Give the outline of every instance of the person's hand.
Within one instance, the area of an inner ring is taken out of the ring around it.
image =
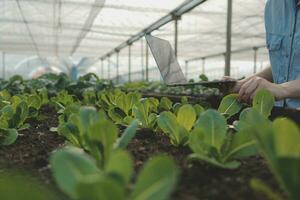
[[[225,76],[224,75],[223,80],[230,81],[236,81],[236,83],[232,90],[230,90],[234,93],[239,93],[240,90],[244,83],[246,83],[251,77],[240,80],[235,79],[227,76]]]
[[[284,88],[280,85],[272,83],[268,81],[267,80],[257,76],[255,76],[244,80],[240,86],[239,93],[239,99],[242,101],[249,102],[255,95],[259,90],[264,89],[268,90],[273,94],[276,99],[277,100],[281,100],[285,98],[286,98],[286,92]]]

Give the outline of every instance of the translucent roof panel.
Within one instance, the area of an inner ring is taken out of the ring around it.
[[[60,57],[69,56],[100,56],[110,49],[127,39],[130,35],[134,34],[161,17],[165,15],[185,0],[166,0],[162,1],[144,0],[80,0],[2,0],[0,3],[0,51],[29,54],[35,54],[43,56],[56,56]]]
[[[73,66],[80,66],[79,72],[83,74],[90,71],[96,72],[103,77],[116,77],[116,55],[111,55],[110,64],[105,60],[105,70],[101,70],[101,62],[97,59],[106,54],[157,20],[166,15],[175,8],[182,4],[185,0],[95,0],[0,0],[0,51],[7,55],[6,62],[16,63],[16,66],[5,68],[11,71],[7,74],[13,74],[17,70],[23,73],[25,69],[30,69],[28,58],[35,57],[42,60],[32,68],[45,67],[49,70],[56,69],[66,72]],[[216,71],[222,73],[224,66],[224,56],[226,41],[226,30],[227,0],[207,0],[196,8],[182,16],[178,23],[178,58],[185,72],[185,61],[197,59],[189,64],[187,75],[192,77],[203,71],[201,67],[202,63],[201,58],[208,57],[205,68],[205,72]],[[268,52],[263,48],[265,44],[264,21],[263,14],[266,0],[233,0],[232,48],[233,52],[232,60],[233,74],[238,77],[248,72],[252,72],[254,47],[262,47],[258,52],[257,63],[268,62]],[[139,40],[132,45],[132,72],[139,75],[133,77],[144,77],[143,73],[145,66],[145,41]],[[170,22],[152,33],[154,35],[169,40],[174,46],[174,22]],[[128,46],[120,52],[119,75],[128,76]],[[150,54],[149,61],[151,70],[155,72],[153,78],[160,79],[157,75],[157,69],[154,61]],[[246,69],[242,69],[242,64]],[[108,67],[112,68],[109,72]]]
[[[178,53],[180,58],[187,60],[199,57],[205,57],[220,53],[224,53],[226,48],[226,34],[227,12],[227,1],[213,0],[209,0],[183,16],[181,21],[179,21],[179,49]],[[250,48],[256,46],[261,46],[265,45],[264,21],[263,16],[264,14],[265,0],[233,0],[233,7],[232,38],[232,49],[233,51],[245,48]],[[154,33],[155,35],[166,39],[172,42],[174,41],[174,25],[167,24],[167,26],[163,27]]]

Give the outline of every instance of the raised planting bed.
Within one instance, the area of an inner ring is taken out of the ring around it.
[[[236,170],[225,170],[217,168],[202,162],[188,162],[186,159],[191,152],[188,147],[175,147],[170,144],[168,137],[154,133],[150,130],[144,129],[138,131],[136,137],[132,140],[127,149],[130,152],[134,159],[136,173],[140,170],[145,161],[154,155],[165,154],[172,156],[176,162],[180,170],[180,178],[177,186],[171,198],[173,200],[219,199],[259,199],[263,200],[265,197],[257,194],[250,188],[249,181],[253,178],[259,178],[265,181],[266,183],[279,191],[279,188],[264,159],[260,157],[252,157],[242,161],[242,166]],[[55,110],[50,107],[43,107],[41,110],[42,115],[46,116],[45,120],[40,121],[30,120],[31,129],[20,132],[20,136],[15,144],[5,147],[0,147],[0,167],[2,172],[9,169],[20,170],[25,173],[30,175],[57,193],[60,199],[68,199],[57,187],[53,179],[48,163],[49,156],[52,151],[65,145],[65,139],[48,130],[52,127],[58,126],[58,117]]]
[[[216,109],[218,108],[223,97],[224,96],[193,96],[179,95],[169,94],[149,93],[143,93],[142,96],[145,97],[154,97],[160,99],[163,97],[168,97],[171,101],[176,102],[181,102],[182,98],[182,97],[186,97],[187,99],[191,104],[200,103],[201,105]],[[280,117],[286,117],[292,120],[298,124],[299,126],[300,124],[300,110],[288,108],[280,107],[274,107],[271,114],[270,119],[273,120]],[[238,119],[239,115],[238,113],[234,119]]]
[[[22,81],[18,78],[18,89],[11,95],[6,89],[0,92],[1,103],[0,116],[0,193],[0,199],[21,199],[20,197],[12,198],[4,195],[18,194],[20,183],[13,178],[20,171],[40,182],[40,187],[51,189],[56,198],[46,198],[51,196],[39,189],[35,193],[45,194],[45,200],[63,199],[102,200],[104,195],[109,200],[154,200],[239,199],[288,199],[298,200],[300,196],[299,190],[299,150],[300,132],[295,123],[287,119],[269,120],[282,116],[290,118],[299,123],[299,111],[273,107],[276,99],[268,90],[257,91],[250,108],[240,102],[237,94],[226,95],[222,100],[220,96],[204,96],[169,95],[152,93],[126,92],[116,88],[97,89],[99,79],[94,83],[87,80],[87,87],[82,87],[79,95],[62,88],[49,96],[48,88],[32,88],[22,92]],[[21,185],[36,189],[34,182],[24,179]],[[74,90],[80,82],[69,84],[74,85]],[[26,199],[42,199],[31,197]],[[7,180],[12,180],[10,185]]]
[[[254,192],[251,188],[249,183],[252,178],[258,178],[263,180],[278,191],[281,191],[268,167],[266,162],[263,158],[258,156],[249,158],[242,161],[242,166],[236,170],[225,170],[213,167],[203,162],[188,162],[186,159],[191,152],[188,148],[182,147],[178,148],[171,145],[167,137],[162,135],[155,134],[148,130],[140,130],[135,138],[128,147],[129,152],[131,152],[134,157],[135,163],[135,168],[137,172],[147,159],[155,155],[164,154],[172,156],[175,160],[181,171],[180,180],[171,198],[173,200],[187,200],[210,199],[250,199],[248,200],[259,199],[264,200],[265,197]]]
[[[64,138],[50,131],[50,127],[56,127],[58,124],[58,115],[56,111],[52,108],[48,107],[42,107],[40,111],[45,118],[45,119],[40,121],[34,120],[29,120],[30,129],[21,131],[19,132],[19,136],[17,140],[14,144],[7,146],[0,146],[0,172],[4,173],[7,171],[15,171],[23,173],[32,177],[43,184],[51,189],[59,195],[63,199],[67,199],[63,193],[56,187],[48,164],[50,153],[55,150],[63,146],[65,142]]]

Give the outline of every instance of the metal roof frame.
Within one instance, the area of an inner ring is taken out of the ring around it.
[[[120,52],[121,50],[137,41],[146,35],[149,34],[172,21],[177,19],[184,14],[194,9],[194,8],[207,1],[208,0],[186,0],[186,1],[165,16],[161,18],[149,26],[144,29],[140,32],[134,35],[126,41],[121,44],[114,49],[110,51],[104,55],[100,57],[101,60],[106,59],[104,58],[108,57],[117,52]]]
[[[186,62],[193,62],[205,59],[212,58],[220,56],[222,56],[226,55],[226,52],[220,52],[222,53],[218,53],[205,56],[194,58],[186,60]],[[237,53],[253,50],[257,49],[266,48],[266,45],[261,45],[257,46],[251,47],[241,49],[233,50],[232,49],[231,54],[236,53]]]

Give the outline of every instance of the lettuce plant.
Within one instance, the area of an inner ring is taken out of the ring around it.
[[[18,133],[16,129],[1,128],[0,131],[0,145],[4,145],[5,146],[13,144],[16,140],[18,136]]]
[[[129,154],[122,150],[114,151],[105,166],[101,169],[98,168],[94,160],[81,150],[73,147],[68,147],[53,153],[50,160],[52,172],[57,183],[61,190],[67,194],[71,199],[78,200],[90,199],[93,200],[110,200],[114,199],[123,200],[165,200],[169,197],[176,184],[178,172],[174,162],[169,158],[165,156],[159,156],[153,158],[147,162],[137,178],[131,190],[128,190],[133,174],[133,162]]]
[[[271,122],[266,122],[262,123],[257,120],[258,125],[251,128],[250,129],[255,136],[258,145],[264,156],[267,160],[269,165],[275,176],[275,177],[282,187],[288,194],[289,199],[296,200],[300,199],[300,193],[299,189],[300,181],[300,145],[299,147],[300,139],[300,131],[297,125],[293,122],[284,118],[275,120],[272,124]],[[267,188],[269,187],[262,183],[258,186],[257,182],[252,182],[252,185],[257,189],[261,191],[267,191],[260,188]],[[261,118],[266,112],[259,113],[256,109],[255,114],[257,119]],[[282,197],[278,197],[278,199],[285,199]]]
[[[28,118],[34,117],[33,113],[29,111],[35,110],[34,109],[34,107],[35,103],[33,101],[30,105],[27,97],[23,96],[12,96],[9,103],[5,106],[1,108],[1,112],[2,116],[0,116],[2,123],[2,128],[13,128],[19,130],[27,129],[29,126],[29,124],[25,123]],[[39,110],[35,109],[37,113],[37,111]]]
[[[122,91],[118,89],[113,89],[115,90],[105,90],[97,93],[98,99],[97,106],[98,106],[103,109],[103,110],[108,111],[110,107],[114,106],[116,104],[116,100],[118,97],[122,92]]]
[[[81,107],[77,113],[76,111],[69,116],[67,122],[63,122],[59,125],[58,129],[58,133],[62,135],[68,139],[73,144],[86,150],[96,159],[99,166],[103,166],[108,160],[113,149],[118,148],[125,148],[126,146],[134,136],[137,128],[138,123],[134,120],[132,123],[125,131],[119,140],[118,135],[118,130],[115,124],[108,120],[104,112],[102,111],[98,111],[92,107]]]
[[[263,115],[264,117],[268,118],[271,114],[271,112],[275,104],[275,99],[271,92],[270,92],[267,90],[261,90],[257,92],[257,93],[254,97],[252,104],[253,108]]]
[[[57,196],[53,191],[46,187],[35,179],[31,177],[24,175],[14,171],[10,171],[4,170],[0,174],[0,199],[7,200],[18,200],[22,199],[39,200],[41,199],[46,200],[62,200],[63,198]]]
[[[46,88],[40,88],[42,89],[38,89],[36,92],[37,96],[38,94],[41,100],[41,104],[43,105],[47,105],[49,103],[49,99],[48,92]]]
[[[257,92],[257,93],[254,97],[253,102],[253,106],[250,108],[245,109],[241,112],[238,123],[235,125],[235,129],[239,131],[240,131],[244,129],[248,129],[253,126],[257,126],[257,121],[256,116],[257,118],[256,112],[260,113],[261,117],[260,118],[262,122],[264,122],[268,119],[275,104],[275,99],[274,97],[269,91],[265,90],[261,90]]]
[[[83,101],[84,105],[96,105],[97,101],[97,96],[96,92],[94,88],[88,88],[84,90],[82,95],[83,97]]]
[[[173,102],[168,98],[166,97],[162,97],[160,100],[158,107],[159,111],[160,112],[167,111],[171,111],[173,106]]]
[[[145,99],[141,99],[140,102],[136,103],[133,108],[133,115],[135,119],[139,120],[140,124],[141,127],[145,128],[154,129],[156,125],[157,114],[156,113],[158,110],[159,101],[157,99],[153,98],[147,98]]]
[[[238,95],[236,94],[230,94],[232,95],[228,95],[222,99],[220,106],[219,105],[218,112],[220,113],[227,119],[233,116],[238,113],[239,113],[243,106],[242,105],[238,100]]]
[[[8,145],[13,144],[16,140],[18,136],[18,132],[17,129],[21,129],[29,127],[24,123],[27,118],[28,114],[28,108],[26,103],[22,101],[20,102],[16,102],[10,105],[7,105],[0,109],[0,144],[3,145]]]
[[[11,96],[7,93],[3,92],[0,96],[1,96],[2,100],[0,100],[0,145],[9,145],[15,142],[17,138],[18,134],[18,130],[27,129],[30,126],[25,122],[29,118],[37,117],[38,113],[41,103],[40,99],[38,95],[30,95],[26,94],[22,95]]]
[[[51,102],[55,104],[58,107],[59,113],[63,112],[63,111],[65,108],[67,106],[75,103],[75,100],[73,96],[69,94],[68,93],[68,92],[64,90],[60,92],[56,95],[57,96],[51,98]]]
[[[182,145],[186,145],[187,142],[189,137],[189,133],[193,127],[194,124],[196,120],[197,115],[195,110],[192,105],[186,104],[179,108],[177,115],[173,114],[172,112],[168,112],[166,111],[161,113],[158,118],[157,121],[159,127],[164,133],[170,137],[170,140],[173,145],[177,146]]]
[[[231,169],[236,168],[241,164],[235,159],[237,159],[257,154],[255,141],[249,132],[238,132],[233,134],[228,131],[228,127],[226,122],[226,118],[218,112],[214,110],[208,110],[202,114],[197,122],[193,131],[191,132],[189,142],[189,146],[194,153],[189,156],[191,159],[201,160],[205,161],[218,167]]]
[[[111,101],[106,101],[107,105],[106,106],[108,111],[108,115],[112,120],[118,124],[127,125],[131,123],[134,119],[132,115],[132,110],[135,104],[136,104],[140,101],[141,97],[142,96],[138,93],[127,93],[120,92],[122,93],[118,93],[116,97],[112,97],[110,94],[109,98],[105,98],[110,100]]]
[[[28,108],[28,112],[29,118],[37,118],[39,114],[39,111],[41,107],[43,102],[42,101],[41,97],[37,94],[26,94],[28,95],[23,95],[25,98]]]
[[[193,153],[190,157],[191,159],[202,160],[219,167],[224,168],[233,169],[239,167],[240,163],[236,160],[258,154],[257,153],[257,145],[252,133],[249,130],[250,127],[255,127],[260,123],[264,123],[268,121],[267,117],[269,116],[274,105],[274,98],[271,93],[265,90],[261,90],[255,95],[253,102],[253,107],[246,109],[240,114],[240,118],[236,128],[237,132],[232,133],[232,132],[228,127],[226,120],[238,113],[241,110],[242,106],[237,100],[238,95],[234,94],[226,96],[222,101],[219,107],[218,111],[208,110],[199,116],[199,120],[196,122],[194,130],[190,133],[189,145]],[[261,116],[257,116],[256,112],[261,114]]]

